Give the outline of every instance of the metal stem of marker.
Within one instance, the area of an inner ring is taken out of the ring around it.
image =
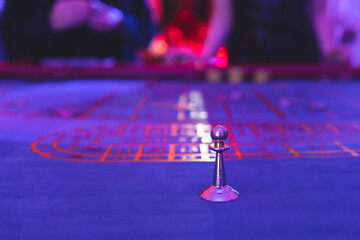
[[[226,178],[224,165],[223,156],[223,151],[225,151],[230,148],[225,148],[224,150],[225,143],[224,145],[224,141],[215,141],[214,147],[210,146],[210,149],[216,151],[215,164],[213,181],[213,185],[217,187],[221,187],[226,186]]]
[[[214,173],[213,184],[202,192],[200,196],[202,198],[209,201],[220,202],[225,202],[237,199],[240,194],[235,190],[226,184],[225,168],[224,167],[223,152],[230,148],[225,142],[228,135],[228,131],[225,127],[218,125],[212,129],[211,136],[214,141],[209,147],[212,150],[216,152]]]

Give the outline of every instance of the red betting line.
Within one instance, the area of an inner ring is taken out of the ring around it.
[[[93,103],[91,106],[81,113],[75,118],[79,119],[84,119],[91,115],[93,112],[102,106],[111,99],[115,96],[115,93],[111,93]]]
[[[255,90],[254,93],[259,100],[270,110],[279,118],[282,119],[286,119],[286,115],[279,109],[278,110],[277,106],[272,103],[264,94],[260,92]]]

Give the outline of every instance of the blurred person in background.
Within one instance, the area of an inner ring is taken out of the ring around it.
[[[200,59],[207,61],[215,55],[221,45],[226,43],[229,51],[229,58],[230,62],[258,62],[262,63],[273,62],[318,62],[322,60],[340,62],[348,62],[349,58],[348,51],[342,46],[336,45],[332,38],[332,27],[326,15],[326,0],[212,0],[212,12],[209,24],[209,31],[202,50],[200,54],[196,55],[191,52],[180,49],[171,52],[168,57],[168,61],[172,62],[176,59],[180,59],[184,62],[194,61]]]
[[[332,39],[336,46],[339,46],[340,51],[334,51],[333,55],[348,53],[351,66],[360,66],[360,40],[359,36],[360,30],[360,0],[327,0],[326,13],[332,26]]]
[[[3,18],[3,35],[8,59],[14,61],[26,60],[37,61],[47,58],[113,58],[119,61],[132,61],[136,59],[136,50],[146,47],[151,39],[154,31],[147,6],[144,0],[45,0],[9,0],[6,6]]]

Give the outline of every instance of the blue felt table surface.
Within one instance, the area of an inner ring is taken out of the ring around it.
[[[45,159],[32,153],[25,145],[22,149],[18,144],[7,144],[8,153],[1,157],[0,186],[0,239],[317,239],[358,239],[360,235],[360,167],[358,158],[336,159],[309,159],[238,161],[226,162],[228,183],[241,193],[241,197],[233,202],[223,203],[212,203],[201,199],[198,194],[212,182],[213,163],[110,163],[106,164],[66,162]]]
[[[20,84],[16,86],[0,83],[0,240],[26,239],[47,240],[173,239],[178,240],[277,239],[292,240],[360,240],[360,145],[359,82],[277,82],[261,85],[247,83],[238,85],[170,82],[152,86],[142,81],[119,82],[94,80]],[[232,161],[225,161],[228,184],[240,192],[240,199],[227,203],[212,203],[199,198],[200,193],[212,183],[214,163],[200,160],[210,157],[198,146],[206,147],[205,130],[215,123],[231,124],[233,132],[232,148],[226,154],[232,154]],[[115,144],[112,155],[118,154],[117,162],[101,162],[99,158],[85,158],[94,153],[94,146],[100,149],[101,157]],[[134,162],[140,143],[158,162],[149,162],[147,158]],[[181,162],[170,162],[170,143],[177,144],[174,152],[181,157],[187,154],[193,157]],[[63,149],[57,152],[53,149],[56,132],[68,137],[62,144]],[[63,154],[79,140],[81,148],[76,149],[86,157]],[[87,147],[89,141],[97,140],[97,128],[107,133],[100,144]],[[116,138],[108,133],[124,125],[128,128],[122,136]],[[152,147],[158,145],[157,138],[165,150],[165,161]],[[171,130],[174,123],[179,128],[172,137],[162,132],[164,126]],[[256,160],[240,160],[234,151],[236,143],[245,159],[258,156]],[[131,162],[122,162],[121,154],[134,151]],[[31,144],[39,138],[38,154],[31,149]],[[251,130],[251,125],[258,126],[258,132]],[[92,134],[89,139],[85,137],[88,130]],[[80,129],[86,133],[80,134],[73,129]],[[122,146],[126,143],[132,144],[128,149]],[[191,152],[194,145],[197,151]]]

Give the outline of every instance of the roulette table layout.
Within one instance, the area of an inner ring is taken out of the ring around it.
[[[115,69],[66,69],[27,67],[2,67],[0,86],[0,210],[0,239],[357,239],[360,234],[360,86],[358,69],[337,69],[314,66],[304,68],[292,66],[238,68],[239,72],[229,69],[148,69],[120,67]],[[239,199],[226,203],[207,202],[199,197],[201,191],[212,182],[215,153],[209,149],[211,129],[219,123],[229,130],[227,142],[231,148],[223,154],[228,183],[241,193]]]

